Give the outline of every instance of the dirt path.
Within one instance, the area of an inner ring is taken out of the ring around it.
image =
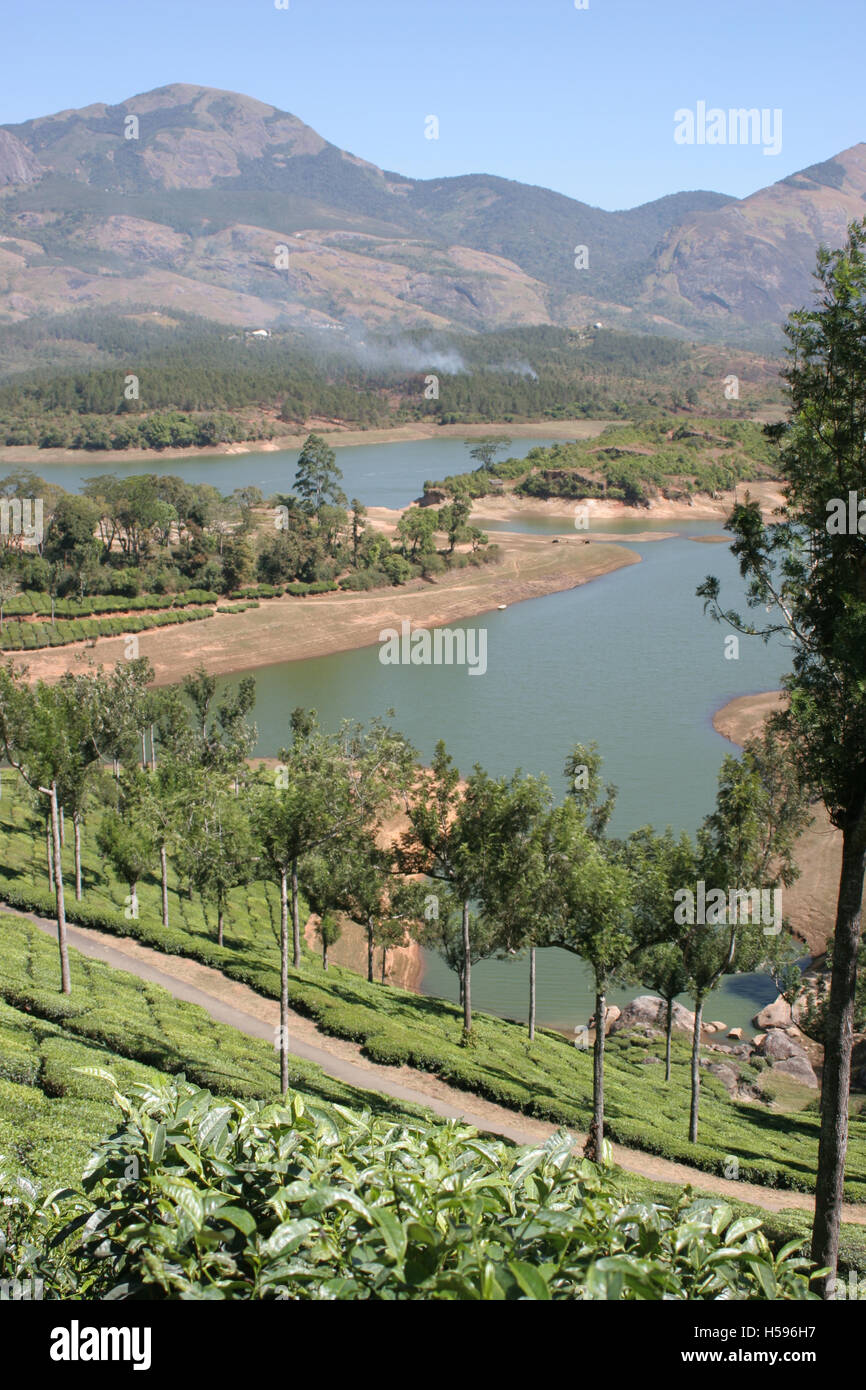
[[[324,1034],[312,1021],[293,1013],[288,1046],[293,1054],[320,1065],[329,1075],[346,1083],[420,1105],[445,1118],[462,1120],[478,1129],[521,1144],[538,1144],[558,1128],[453,1088],[432,1075],[407,1067],[384,1067],[364,1058],[359,1045]],[[272,1040],[279,1018],[279,1003],[262,997],[243,984],[229,980],[218,970],[188,959],[157,952],[129,938],[109,938],[97,931],[69,926],[69,944],[84,954],[164,987],[177,998],[200,1005],[215,1019],[251,1036]],[[759,1206],[767,1211],[796,1210],[812,1213],[815,1204],[810,1196],[720,1178],[672,1161],[613,1144],[613,1161],[624,1169],[650,1179],[683,1186],[690,1184],[704,1192]],[[844,1205],[843,1221],[866,1225],[866,1206]],[[56,923],[17,912],[49,935],[56,935]],[[585,1135],[575,1135],[576,1146],[582,1146]]]

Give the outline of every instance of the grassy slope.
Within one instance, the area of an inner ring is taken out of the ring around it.
[[[524,1028],[489,1015],[477,1014],[474,1047],[461,1046],[461,1013],[453,1004],[367,983],[354,973],[333,966],[325,977],[316,958],[308,953],[301,971],[290,973],[290,999],[295,1010],[315,1019],[326,1032],[360,1042],[366,1054],[380,1063],[407,1064],[435,1073],[449,1083],[534,1116],[583,1128],[588,1124],[591,1093],[591,1058],[560,1035],[542,1030],[531,1047]],[[686,1139],[689,1085],[688,1046],[684,1037],[675,1040],[672,1082],[666,1087],[661,1066],[646,1063],[660,1048],[638,1037],[611,1038],[607,1066],[606,1108],[610,1135],[615,1140],[720,1174],[736,1155],[743,1180],[811,1191],[817,1156],[818,1116],[812,1093],[789,1087],[774,1110],[731,1100],[716,1077],[704,1076],[700,1142],[693,1147]],[[160,925],[158,884],[155,878],[139,886],[140,920],[125,922],[121,909],[127,888],[105,876],[93,848],[93,819],[85,829],[86,907],[96,914],[89,924],[134,937],[154,948],[202,960],[269,997],[278,997],[278,910],[275,890],[259,882],[234,893],[222,950],[215,943],[214,923],[206,920],[201,907],[171,886],[171,928]],[[27,825],[27,800],[5,772],[0,810],[0,895],[13,898],[16,892],[49,911],[43,842]],[[846,1196],[851,1201],[866,1200],[866,1115],[852,1115]],[[743,1078],[760,1084],[759,1073],[745,1065]]]

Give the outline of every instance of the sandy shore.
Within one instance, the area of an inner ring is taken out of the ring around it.
[[[831,824],[823,805],[813,807],[813,823],[797,843],[796,859],[802,875],[789,889],[783,889],[783,909],[797,935],[803,939],[813,955],[822,954],[834,929],[836,904],[842,855],[842,835]],[[759,732],[765,720],[783,704],[784,696],[779,692],[765,692],[733,699],[715,714],[713,722],[717,731],[734,743],[740,745]]]
[[[573,525],[576,515],[587,514],[588,526],[576,534],[592,535],[593,521],[640,520],[652,521],[665,520],[688,521],[725,520],[737,501],[743,501],[748,493],[751,498],[759,501],[765,518],[769,519],[774,510],[782,504],[783,496],[778,484],[770,481],[752,481],[739,484],[736,489],[720,494],[717,498],[699,497],[692,502],[667,500],[661,497],[652,499],[647,507],[633,507],[621,502],[598,499],[588,499],[577,502],[560,498],[545,500],[518,497],[510,492],[478,499],[473,508],[473,520],[480,523],[486,520],[507,521],[521,518],[553,520],[568,518]],[[730,541],[728,536],[718,538]]]
[[[201,665],[218,675],[331,654],[378,643],[380,631],[409,619],[414,627],[432,627],[479,616],[522,601],[573,588],[626,565],[641,563],[635,552],[612,543],[563,539],[554,544],[549,536],[502,533],[495,538],[503,550],[500,563],[459,570],[431,583],[417,578],[404,586],[359,594],[327,594],[305,599],[287,598],[268,601],[239,615],[217,614],[213,618],[138,634],[138,653],[153,663],[157,685],[176,682]],[[27,667],[32,679],[56,680],[65,672],[99,665],[112,666],[127,655],[128,638],[119,637],[14,655],[15,664]],[[495,622],[508,621],[504,614],[495,613]]]
[[[517,423],[490,423],[443,425],[414,422],[388,428],[364,430],[347,428],[334,421],[311,421],[302,432],[286,434],[269,440],[254,440],[204,447],[163,451],[150,449],[104,450],[43,449],[33,446],[0,446],[0,462],[14,467],[69,463],[98,465],[103,463],[140,462],[164,463],[201,457],[226,456],[299,449],[310,432],[326,437],[333,447],[385,444],[444,438],[476,438],[495,435],[514,439],[537,438],[556,440],[573,440],[597,437],[608,425],[629,423],[623,420],[606,419],[594,420],[581,419],[570,421],[545,420]]]

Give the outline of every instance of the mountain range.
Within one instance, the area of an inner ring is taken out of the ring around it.
[[[533,323],[578,327],[595,320],[610,326],[765,349],[778,347],[782,320],[811,296],[816,247],[843,243],[848,223],[866,214],[866,145],[860,144],[740,200],[708,191],[680,192],[626,211],[605,211],[540,187],[481,174],[419,180],[388,172],[329,143],[295,116],[243,95],[175,83],[112,106],[98,104],[0,127],[0,325],[79,308],[122,313],[183,311],[236,327],[489,330]]]

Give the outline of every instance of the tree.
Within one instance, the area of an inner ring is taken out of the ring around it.
[[[255,851],[248,811],[244,802],[235,795],[227,781],[215,785],[213,775],[200,781],[195,797],[184,805],[185,823],[180,852],[180,862],[184,875],[205,901],[214,903],[217,911],[217,940],[219,947],[224,944],[225,917],[230,891],[250,882],[255,872]]]
[[[571,797],[548,817],[546,859],[548,865],[547,912],[549,925],[547,943],[576,954],[592,967],[595,984],[595,1035],[593,1065],[593,1116],[585,1153],[595,1161],[602,1161],[604,1132],[604,1066],[606,998],[609,985],[643,944],[637,934],[631,906],[632,882],[626,867],[616,862],[612,853],[590,831],[586,814],[576,800]]]
[[[105,809],[96,836],[98,848],[117,876],[127,884],[129,890],[126,908],[131,919],[137,920],[139,913],[138,884],[152,867],[155,850],[153,839],[146,821],[139,813],[141,794],[141,781],[148,775],[136,768],[126,771],[118,788],[118,806]]]
[[[40,681],[32,690],[27,684],[24,673],[15,671],[11,662],[0,671],[0,744],[7,760],[33,791],[47,798],[50,818],[53,875],[61,977],[61,991],[65,994],[72,993],[67,941],[64,886],[61,849],[59,785],[68,774],[75,757],[63,711],[63,704],[53,689]]]
[[[623,848],[623,860],[629,865],[635,886],[634,910],[642,922],[642,935],[653,943],[641,950],[627,966],[624,976],[624,983],[636,983],[656,991],[666,1003],[665,1080],[670,1081],[674,1000],[688,989],[689,975],[683,952],[683,931],[677,929],[672,910],[676,890],[696,881],[695,850],[688,836],[684,834],[676,841],[669,828],[662,837],[654,835],[650,827],[645,827],[629,836]]]
[[[404,512],[401,516],[397,528],[404,558],[413,558],[418,554],[428,554],[436,551],[434,538],[437,525],[437,514],[429,509],[414,507]]]
[[[551,795],[547,780],[522,776],[518,770],[502,789],[499,820],[494,845],[494,856],[483,883],[483,911],[502,949],[512,953],[529,948],[529,992],[528,1029],[530,1042],[534,1041],[536,1021],[536,958],[538,945],[544,943],[548,924],[545,892],[547,867],[544,852],[545,818],[550,811]]]
[[[329,948],[334,945],[340,940],[342,933],[342,927],[332,912],[327,912],[320,919],[316,927],[316,933],[322,945],[323,969],[327,971],[329,966],[328,955]]]
[[[487,900],[493,901],[496,872],[508,851],[508,839],[514,827],[530,819],[525,788],[515,784],[520,778],[492,780],[478,765],[462,788],[458,771],[441,740],[436,747],[430,775],[418,788],[409,809],[410,827],[400,840],[399,860],[404,872],[423,874],[447,888],[429,930],[452,969],[458,952],[452,907],[458,905],[460,920],[461,994],[464,1014],[463,1035],[467,1041],[472,1031],[471,964],[503,947],[492,922],[492,913],[482,911]],[[480,904],[482,912],[471,912],[473,900]]]
[[[347,500],[339,485],[343,473],[336,463],[336,454],[319,435],[311,433],[307,438],[299,455],[294,485],[308,512],[318,517],[322,503],[327,501],[336,506],[345,506]]]
[[[264,861],[279,884],[281,911],[281,1080],[284,1092],[288,1084],[288,887],[291,880],[293,967],[301,968],[301,947],[298,882],[299,863],[305,856],[324,852],[333,842],[366,829],[372,835],[379,817],[408,786],[415,754],[404,738],[377,720],[367,730],[357,724],[344,724],[337,734],[329,737],[319,729],[313,712],[296,709],[291,716],[292,745],[280,752],[280,762],[270,782],[260,775],[253,804],[253,830]]]
[[[770,936],[782,928],[759,923],[750,898],[745,922],[740,897],[732,901],[731,894],[760,892],[792,883],[799,873],[793,858],[793,846],[810,819],[794,766],[783,743],[770,730],[761,738],[748,742],[741,758],[726,756],[720,771],[715,810],[706,818],[698,836],[698,879],[721,896],[707,906],[704,922],[687,911],[675,913],[675,921],[690,928],[683,947],[695,1009],[693,1037],[689,1139],[697,1143],[700,1094],[700,1050],[703,1003],[724,975],[757,969],[771,954]]]
[[[4,612],[5,607],[16,595],[18,591],[18,585],[16,580],[11,577],[0,574],[0,634],[3,630]]]
[[[471,503],[469,499],[464,497],[456,497],[452,502],[439,509],[437,520],[438,528],[446,532],[449,542],[449,553],[453,553],[457,543],[469,538],[468,523],[471,512]]]
[[[494,435],[479,438],[469,450],[470,457],[474,460],[477,466],[476,471],[491,470],[497,454],[504,452],[511,448],[512,439]]]
[[[367,518],[367,509],[356,497],[351,500],[351,529],[353,564],[357,567],[359,555],[359,548],[366,528]]]
[[[790,389],[790,419],[774,433],[780,442],[779,470],[785,482],[785,501],[778,518],[764,526],[758,505],[746,497],[727,521],[742,574],[749,579],[749,605],[766,607],[775,615],[760,635],[783,632],[792,642],[792,672],[783,680],[789,704],[774,722],[790,736],[804,784],[824,803],[832,823],[842,832],[843,852],[835,920],[833,968],[827,1012],[812,1258],[828,1271],[824,1291],[828,1296],[836,1273],[848,1127],[848,1100],[866,852],[866,591],[861,490],[866,460],[866,221],[850,225],[846,246],[836,251],[819,250],[817,261],[818,298],[814,306],[792,314],[785,329],[789,342],[785,379]],[[719,606],[719,582],[711,576],[698,591],[714,614],[747,633],[760,629]]]
[[[335,908],[345,912],[365,929],[367,943],[367,979],[371,984],[374,979],[374,950],[380,925],[389,911],[391,891],[394,885],[393,868],[393,855],[379,846],[367,827],[362,825],[347,835],[335,838],[323,852],[304,865],[304,889],[312,907],[322,915]]]

